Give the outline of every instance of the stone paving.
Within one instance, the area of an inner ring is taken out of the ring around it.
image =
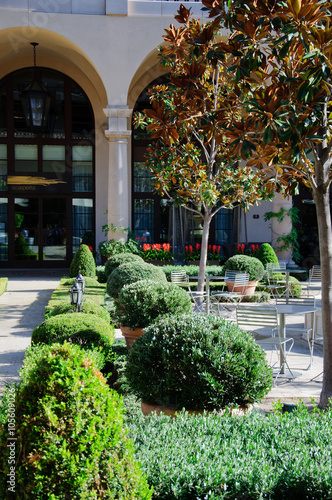
[[[0,393],[1,395],[6,383],[19,380],[18,371],[21,367],[25,349],[30,345],[30,341],[32,330],[43,321],[45,309],[53,291],[58,285],[62,276],[68,275],[68,270],[55,270],[49,271],[45,270],[37,272],[2,271],[0,275],[9,277],[7,291],[0,298]],[[315,349],[313,366],[309,371],[305,370],[309,360],[307,343],[297,335],[292,353],[289,358],[289,365],[299,373],[298,377],[291,381],[280,381],[270,392],[265,399],[272,401],[280,399],[285,402],[299,398],[308,400],[312,397],[318,402],[321,390],[322,354],[322,347],[318,345]],[[121,332],[117,330],[116,337],[121,339]],[[297,322],[301,318],[294,318],[293,322]]]

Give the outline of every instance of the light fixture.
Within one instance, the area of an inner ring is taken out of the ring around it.
[[[75,280],[75,281],[81,290],[83,295],[85,289],[85,281],[81,273],[81,271],[79,271],[79,272]]]
[[[34,62],[34,74],[33,79],[22,92],[21,96],[21,100],[26,122],[27,127],[37,131],[46,126],[49,112],[51,97],[44,86],[38,81],[36,71],[36,48],[39,44],[36,42],[32,42]]]
[[[82,303],[82,291],[75,280],[72,287],[69,291],[71,299],[71,305],[75,306],[75,312],[79,312],[81,311]]]

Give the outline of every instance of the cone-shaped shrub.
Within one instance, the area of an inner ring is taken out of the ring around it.
[[[15,498],[22,500],[50,500],[145,499],[151,499],[151,494],[139,468],[133,458],[133,448],[124,431],[121,403],[117,394],[109,389],[102,375],[94,366],[87,354],[76,346],[66,343],[62,345],[56,344],[31,349],[21,373],[22,380],[16,391],[12,388],[8,390],[3,404],[7,405],[7,420],[0,425],[0,446],[2,450],[0,458],[0,499]],[[15,457],[14,494],[9,489],[10,460],[12,455]],[[6,446],[14,443],[12,449]],[[9,440],[14,435],[16,440]]]
[[[267,263],[274,263],[278,264],[278,258],[274,250],[270,244],[268,243],[262,243],[259,248],[255,254],[255,257],[259,259],[262,263],[265,268]]]
[[[87,245],[82,244],[78,249],[75,254],[70,266],[70,270],[69,277],[76,277],[80,271],[83,276],[95,278],[96,276],[96,267],[94,258],[92,253]]]

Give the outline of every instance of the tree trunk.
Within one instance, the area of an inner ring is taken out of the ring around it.
[[[203,232],[202,237],[201,252],[199,268],[198,286],[197,291],[200,292],[204,292],[204,286],[206,270],[207,258],[208,244],[210,225],[212,217],[208,215],[204,215],[203,224]]]
[[[326,407],[329,402],[329,398],[332,398],[332,244],[331,221],[329,195],[329,189],[325,190],[316,187],[312,190],[316,207],[320,252],[320,259],[322,274],[321,293],[322,291],[322,317],[323,343],[323,365],[324,369],[322,390],[320,397],[320,407]]]

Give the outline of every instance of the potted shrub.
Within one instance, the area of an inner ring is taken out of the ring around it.
[[[144,335],[137,339],[129,352],[126,376],[134,394],[142,400],[144,413],[146,405],[159,405],[176,410],[218,410],[228,408],[247,408],[264,397],[273,385],[272,370],[268,365],[264,352],[249,333],[242,330],[235,324],[218,317],[191,314],[167,316],[146,328]]]
[[[165,282],[167,281],[165,274],[160,267],[143,262],[134,262],[130,263],[126,263],[119,266],[111,273],[107,281],[107,292],[113,299],[117,299],[120,292],[123,286],[137,281],[144,280],[160,281]]]
[[[148,280],[143,280],[131,284],[125,285],[120,292],[116,305],[121,331],[126,340],[128,351],[135,339],[143,334],[143,329],[148,326],[159,318],[167,314],[182,314],[191,312],[191,301],[187,292],[176,285],[166,282],[155,282]]]
[[[143,263],[144,261],[139,255],[131,253],[119,253],[109,257],[105,264],[105,268],[106,282],[112,271],[122,264],[127,263],[138,262]]]
[[[263,277],[264,273],[264,267],[261,261],[257,258],[245,255],[238,254],[231,257],[225,262],[224,266],[224,270],[231,270],[247,272],[249,275],[249,284],[245,293],[250,294],[254,293],[259,280],[260,281]]]

